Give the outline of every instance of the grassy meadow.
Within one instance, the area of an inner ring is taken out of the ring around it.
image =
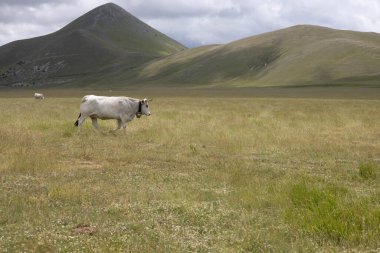
[[[282,98],[261,98],[242,95],[229,96],[164,95],[154,96],[151,105],[152,116],[134,120],[127,126],[127,135],[123,132],[108,133],[117,123],[113,121],[100,121],[101,132],[95,131],[88,119],[79,133],[73,124],[78,115],[83,90],[63,97],[52,89],[44,101],[36,101],[30,96],[0,97],[0,252],[379,252],[380,245],[380,100],[352,99]]]

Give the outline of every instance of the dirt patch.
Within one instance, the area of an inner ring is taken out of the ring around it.
[[[78,224],[73,230],[74,233],[77,234],[86,234],[91,236],[92,234],[93,236],[96,231],[96,229],[95,228],[90,226],[91,225],[83,224]]]

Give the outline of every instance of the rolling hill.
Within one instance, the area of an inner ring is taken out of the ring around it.
[[[233,86],[279,86],[341,84],[380,84],[380,34],[337,30],[322,27],[306,25],[300,25],[247,38],[224,45],[213,45],[185,50],[162,59],[151,62],[143,67],[140,73],[140,78],[162,83],[214,84]]]
[[[0,47],[0,86],[59,86],[81,87],[85,86],[108,87],[127,87],[135,85],[166,86],[276,86],[341,85],[380,85],[380,34],[340,30],[308,25],[300,25],[250,37],[222,45],[209,45],[188,49],[179,43],[150,27],[115,4],[110,3],[101,6],[80,17],[55,33],[40,37],[10,43]]]

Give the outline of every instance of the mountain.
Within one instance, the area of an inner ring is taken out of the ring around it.
[[[98,7],[80,17],[58,31],[41,37],[16,41],[0,47],[0,85],[15,86],[32,86],[43,85],[50,86],[76,82],[80,84],[80,80],[88,76],[94,76],[114,71],[121,67],[129,69],[133,69],[153,59],[172,54],[185,49],[184,46],[142,22],[117,5],[110,3]]]
[[[279,86],[345,84],[380,84],[380,34],[338,30],[322,27],[306,25],[300,25],[247,38],[223,45],[211,45],[185,50],[161,59],[149,63],[140,70],[140,78],[147,82],[153,82],[173,84],[194,84],[198,85],[213,84],[232,86]]]
[[[57,32],[40,37],[13,42],[0,47],[0,86],[37,86],[42,85],[46,87],[62,86],[78,87],[89,86],[102,88],[117,87],[128,87],[136,85],[158,86],[162,85],[179,86],[296,86],[319,85],[380,85],[380,34],[340,30],[308,25],[299,25],[246,38],[223,45],[210,45],[189,49],[139,20],[117,5],[110,3],[98,7],[75,20]]]

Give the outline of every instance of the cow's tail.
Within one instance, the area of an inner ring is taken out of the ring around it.
[[[78,127],[79,121],[80,116],[81,118],[81,112],[78,117],[78,118],[74,124],[77,128]]]

